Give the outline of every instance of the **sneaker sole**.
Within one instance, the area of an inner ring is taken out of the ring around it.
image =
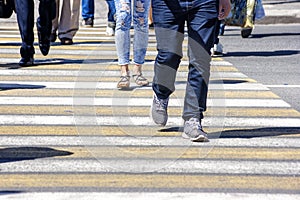
[[[187,134],[183,132],[182,135],[183,138],[185,139],[189,139],[193,142],[209,142],[208,138],[202,135],[197,136],[199,137],[194,138],[190,138]]]
[[[152,119],[153,123],[154,123],[159,126],[163,127],[166,126],[167,122],[167,121],[166,119],[166,123],[158,123],[154,121],[152,114],[152,106],[151,104],[150,111],[150,118]]]
[[[129,89],[130,87],[129,83],[128,85],[117,85],[117,88],[120,89]]]
[[[93,28],[93,25],[81,25],[82,27],[87,28]]]

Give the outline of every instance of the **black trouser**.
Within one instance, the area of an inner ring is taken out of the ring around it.
[[[17,15],[17,19],[22,41],[21,53],[22,57],[31,56],[34,54],[33,41],[34,43],[34,34],[33,30],[34,24],[34,0],[15,0],[15,8]],[[55,15],[55,0],[40,0],[39,5],[39,19],[36,21],[38,22],[40,27],[50,36],[51,32],[52,23],[52,19],[54,19]]]

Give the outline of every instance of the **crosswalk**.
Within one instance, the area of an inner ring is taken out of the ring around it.
[[[119,78],[119,68],[116,61],[116,52],[113,37],[105,36],[105,26],[99,26],[87,29],[81,27],[74,40],[75,44],[71,46],[61,46],[58,42],[53,44],[47,57],[42,56],[36,45],[35,66],[24,68],[18,67],[20,38],[17,27],[0,26],[0,181],[0,199],[16,198],[23,199],[96,199],[100,198],[117,199],[151,198],[194,199],[204,198],[211,199],[278,199],[286,198],[299,199],[300,187],[300,114],[266,87],[240,72],[230,63],[220,58],[213,58],[211,78],[209,85],[208,110],[205,114],[204,129],[209,133],[210,143],[192,143],[181,138],[182,124],[181,116],[188,62],[185,56],[177,75],[176,90],[171,97],[169,108],[170,117],[166,127],[158,127],[153,123],[149,114],[153,94],[151,87],[138,87],[132,81],[130,90],[117,90],[116,85]],[[151,29],[146,62],[143,67],[144,75],[151,80],[153,76],[153,63],[156,53],[155,35]]]

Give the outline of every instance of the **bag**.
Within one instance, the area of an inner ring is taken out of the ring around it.
[[[238,26],[243,27],[246,21],[247,11],[247,0],[231,0],[231,10],[228,16],[224,21],[225,24],[231,26]]]
[[[255,8],[255,20],[260,20],[264,18],[265,16],[265,12],[263,7],[262,2],[261,0],[257,0],[257,2]]]
[[[0,0],[0,18],[7,18],[11,17],[11,16],[13,12],[13,0]]]

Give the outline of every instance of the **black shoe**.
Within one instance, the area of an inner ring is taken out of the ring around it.
[[[154,29],[154,24],[152,23],[150,24],[149,25],[149,29]]]
[[[247,38],[251,35],[252,31],[252,28],[242,28],[241,33],[242,38]]]
[[[48,55],[50,48],[50,35],[48,35],[48,31],[43,27],[41,26],[39,20],[40,22],[39,17],[36,24],[38,32],[38,36],[39,46],[41,52],[44,56]]]
[[[68,38],[61,38],[61,45],[72,45],[73,44],[73,40]]]
[[[20,53],[22,58],[21,59],[19,62],[19,65],[23,67],[30,66],[31,66],[34,64],[34,60],[33,57],[35,53],[34,47],[31,45],[22,44],[21,48],[20,49]]]
[[[93,25],[94,23],[92,18],[86,18],[88,19],[83,19],[82,24],[82,26],[87,27],[93,27]]]
[[[19,65],[23,67],[33,66],[34,65],[34,61],[33,57],[31,57],[25,58],[23,56],[19,62]]]
[[[50,41],[53,42],[55,42],[57,38],[57,34],[55,33],[51,33],[50,37]]]

